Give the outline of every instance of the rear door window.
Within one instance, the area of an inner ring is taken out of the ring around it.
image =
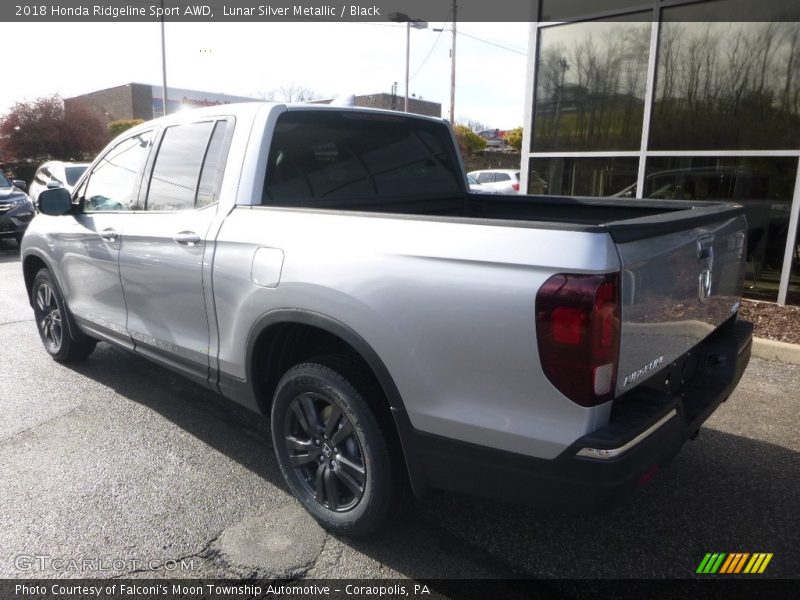
[[[71,166],[65,168],[66,183],[71,186],[75,185],[80,177],[86,169],[86,166]]]
[[[171,126],[166,129],[160,143],[153,167],[147,196],[146,211],[175,211],[191,209],[209,204],[216,201],[225,155],[223,148],[227,121],[205,121],[196,123]]]

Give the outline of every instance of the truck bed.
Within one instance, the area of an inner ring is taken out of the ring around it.
[[[718,222],[744,213],[744,209],[736,204],[721,202],[693,202],[677,200],[632,200],[628,199],[551,196],[479,194],[471,193],[455,198],[438,198],[362,200],[357,199],[312,201],[292,204],[291,208],[311,208],[339,212],[377,213],[478,223],[489,221],[496,225],[582,231],[608,232],[616,243],[624,243],[697,227],[707,223]]]

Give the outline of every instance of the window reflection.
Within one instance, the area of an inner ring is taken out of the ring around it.
[[[800,147],[800,22],[695,22],[703,11],[721,3],[665,8],[659,37],[655,97],[649,143],[651,149],[792,149]]]
[[[537,194],[592,196],[634,196],[637,177],[638,159],[630,158],[610,157],[612,158],[536,158],[531,161],[528,193]]]
[[[645,22],[595,21],[542,28],[540,38],[537,73],[533,151],[612,150],[636,150],[640,147],[650,34],[650,24]],[[631,16],[639,20],[647,17],[647,12]]]
[[[789,217],[797,167],[797,158],[727,157],[661,157],[647,159],[644,197],[651,198],[697,200],[732,200],[744,206],[748,222],[746,293],[751,296],[776,301],[789,224]]]

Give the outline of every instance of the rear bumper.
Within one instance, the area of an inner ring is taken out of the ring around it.
[[[425,483],[429,486],[510,501],[569,510],[597,510],[610,508],[675,456],[687,439],[696,436],[701,426],[719,405],[728,398],[739,381],[749,361],[752,342],[752,324],[733,319],[664,370],[615,401],[608,425],[577,440],[554,460],[543,460],[415,432],[413,442],[404,446],[414,448],[414,463],[422,469]],[[422,487],[418,479],[415,489]]]

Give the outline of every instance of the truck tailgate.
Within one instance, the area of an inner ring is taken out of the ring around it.
[[[616,389],[618,397],[664,368],[710,334],[738,311],[744,276],[746,220],[740,211],[732,211],[713,221],[640,239],[622,240],[618,247],[622,268],[621,292],[622,296],[620,353]]]

